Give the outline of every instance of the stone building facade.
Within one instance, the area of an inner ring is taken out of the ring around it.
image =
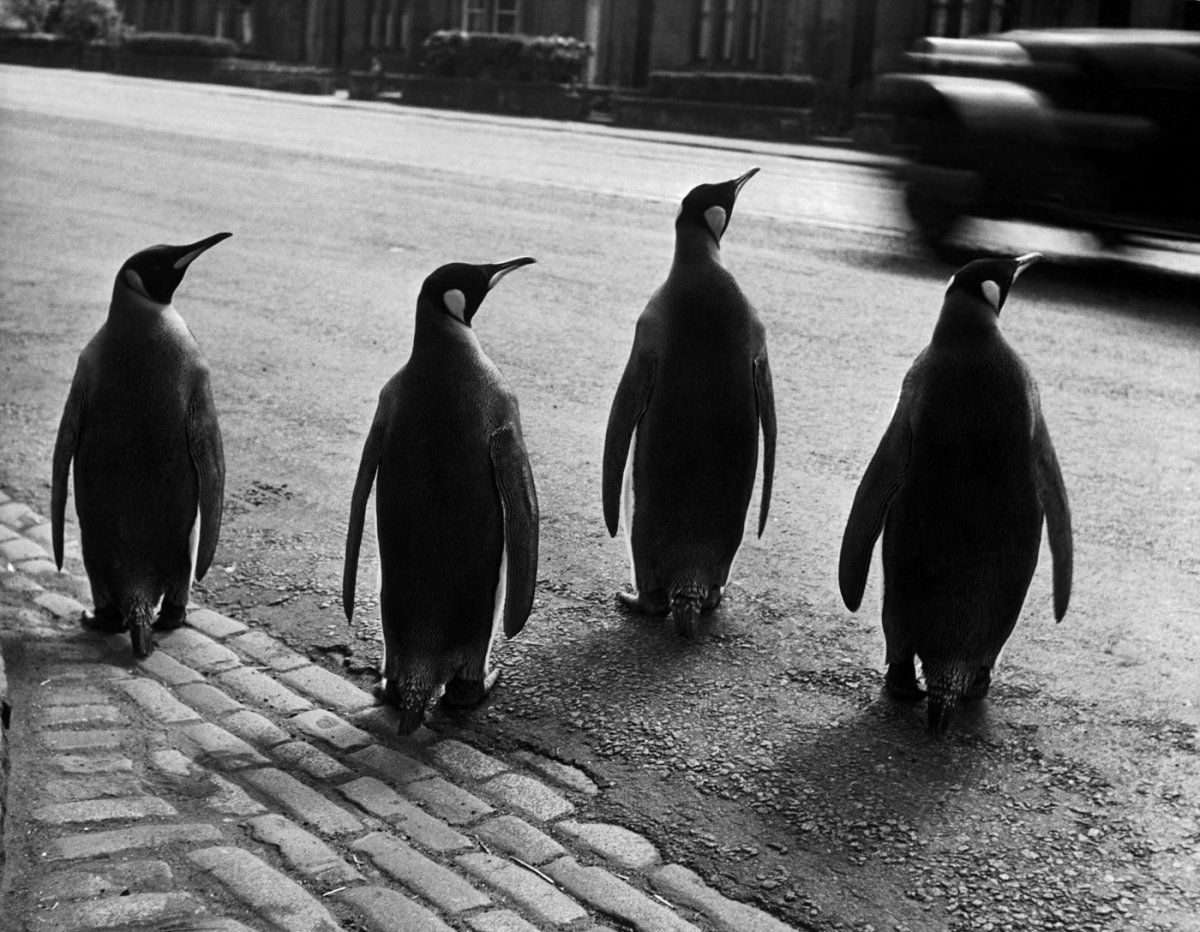
[[[423,38],[440,29],[569,35],[587,41],[595,50],[587,75],[590,83],[624,87],[643,86],[650,71],[702,69],[812,74],[849,102],[872,76],[895,66],[904,50],[921,35],[957,36],[1015,27],[1084,26],[1174,27],[1192,25],[1200,0],[120,0],[126,22],[143,31],[177,31],[229,36],[264,58],[348,69],[368,67],[376,59],[386,70],[402,70],[414,64]]]

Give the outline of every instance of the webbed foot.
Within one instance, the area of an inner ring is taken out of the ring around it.
[[[163,600],[158,616],[153,625],[153,629],[157,631],[168,631],[177,629],[183,625],[186,619],[187,611],[187,604],[177,604]]]
[[[991,668],[986,666],[981,666],[978,671],[971,685],[964,695],[964,699],[969,700],[977,700],[982,698],[987,695],[990,689],[991,681]]]
[[[486,675],[483,680],[468,680],[457,678],[450,680],[446,685],[444,694],[441,700],[441,704],[448,708],[471,708],[477,706],[484,701],[497,682],[500,676],[500,670],[496,668]]]
[[[926,693],[920,686],[917,679],[914,662],[910,660],[889,664],[884,686],[888,696],[899,701],[916,701],[925,697]]]
[[[669,602],[664,594],[656,598],[642,593],[633,593],[620,591],[615,594],[618,604],[627,611],[651,615],[660,615],[669,612]]]
[[[80,617],[81,626],[87,630],[104,634],[120,633],[126,630],[125,620],[119,610],[114,607],[107,607],[93,612],[84,611]]]

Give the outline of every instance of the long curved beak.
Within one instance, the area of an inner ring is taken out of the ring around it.
[[[1025,269],[1038,262],[1044,259],[1044,254],[1034,251],[1022,255],[1015,258],[1016,267],[1013,274],[1013,280],[1014,282]]]
[[[734,198],[736,198],[747,181],[760,171],[760,167],[753,167],[732,182],[734,187]]]
[[[489,291],[508,273],[519,267],[535,263],[535,259],[531,257],[520,257],[489,265],[481,266],[482,270],[489,276],[488,289]]]
[[[173,267],[177,270],[184,270],[200,255],[216,244],[232,236],[231,232],[221,232],[190,245],[171,247],[179,254],[173,263]]]

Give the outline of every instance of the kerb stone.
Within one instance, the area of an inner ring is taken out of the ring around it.
[[[588,903],[603,912],[616,917],[640,930],[645,929],[661,932],[701,932],[696,926],[680,918],[673,912],[602,868],[581,865],[572,857],[563,857],[545,866],[543,870],[573,896]]]
[[[704,914],[720,932],[741,932],[748,929],[764,932],[792,932],[791,927],[752,906],[728,899],[704,883],[696,873],[681,865],[671,864],[659,869],[650,875],[651,884],[664,895],[673,901],[690,907]]]
[[[219,846],[192,852],[189,856],[193,863],[211,874],[235,896],[268,921],[289,932],[340,932],[340,926],[325,906],[294,881],[268,865],[249,851],[229,846]]]
[[[362,916],[371,932],[454,932],[451,928],[429,911],[397,891],[378,886],[359,886],[337,893],[337,899],[348,904]]]
[[[380,832],[369,834],[354,844],[353,849],[367,855],[378,868],[446,912],[454,914],[489,905],[491,899],[452,871],[428,859],[392,835]]]
[[[587,916],[586,910],[536,874],[504,858],[482,853],[460,855],[456,862],[469,873],[517,903],[531,916],[544,924],[557,926],[567,924]]]

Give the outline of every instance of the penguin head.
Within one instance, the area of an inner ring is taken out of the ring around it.
[[[702,184],[692,189],[683,199],[676,220],[676,228],[699,225],[708,232],[719,245],[732,213],[734,204],[743,185],[761,169],[754,167],[739,177],[725,182],[714,184]]]
[[[952,275],[947,286],[946,299],[950,300],[952,296],[961,296],[983,302],[998,316],[1013,283],[1026,268],[1043,258],[1041,253],[1031,252],[1011,259],[990,258],[972,261]]]
[[[127,289],[135,295],[156,305],[167,305],[171,303],[174,292],[182,280],[190,263],[208,249],[231,236],[230,232],[222,232],[192,244],[180,246],[159,245],[148,248],[136,253],[126,260],[117,275],[117,287]]]
[[[429,275],[424,281],[417,303],[430,306],[469,327],[472,319],[487,294],[506,274],[519,267],[536,262],[532,257],[521,257],[493,264],[475,265],[463,263],[453,263],[442,266]]]

